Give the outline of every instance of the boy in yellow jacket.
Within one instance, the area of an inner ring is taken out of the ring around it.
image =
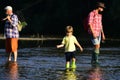
[[[56,48],[60,48],[65,46],[65,50],[66,62],[66,67],[67,69],[70,68],[70,62],[72,59],[71,68],[76,68],[76,62],[75,53],[76,49],[75,44],[79,47],[82,52],[83,50],[83,49],[79,43],[76,38],[73,34],[73,27],[71,26],[67,26],[66,29],[66,35],[63,39],[61,44],[56,46],[58,47]]]

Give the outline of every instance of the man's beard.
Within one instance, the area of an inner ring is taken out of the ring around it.
[[[98,14],[102,14],[104,12],[99,10],[98,13]]]

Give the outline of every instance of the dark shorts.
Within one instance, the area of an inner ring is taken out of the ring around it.
[[[71,61],[72,58],[75,58],[75,52],[65,52],[66,61]]]
[[[94,45],[96,45],[100,44],[101,40],[101,35],[96,38],[92,38],[94,37],[91,35],[90,35],[91,40],[93,44]]]

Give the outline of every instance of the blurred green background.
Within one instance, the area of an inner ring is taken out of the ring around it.
[[[4,8],[5,6],[10,5],[13,7],[14,11],[19,17],[20,20],[25,21],[27,22],[28,26],[25,27],[20,34],[23,35],[38,35],[36,34],[43,35],[52,35],[59,36],[64,35],[64,28],[68,25],[72,25],[74,28],[74,34],[78,36],[84,36],[85,34],[84,28],[83,25],[83,20],[87,15],[94,7],[95,3],[98,1],[104,2],[106,6],[106,8],[103,14],[103,22],[105,34],[109,37],[111,37],[120,38],[120,17],[120,0],[0,0],[0,19],[4,18],[5,16],[4,12],[5,14]],[[4,23],[2,20],[0,23],[0,34],[2,34],[4,30]]]

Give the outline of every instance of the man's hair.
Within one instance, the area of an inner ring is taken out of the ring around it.
[[[73,31],[73,27],[69,25],[70,26],[66,26],[66,33],[74,32]]]
[[[100,7],[103,8],[105,8],[105,4],[102,2],[97,2],[95,7],[96,9]]]

